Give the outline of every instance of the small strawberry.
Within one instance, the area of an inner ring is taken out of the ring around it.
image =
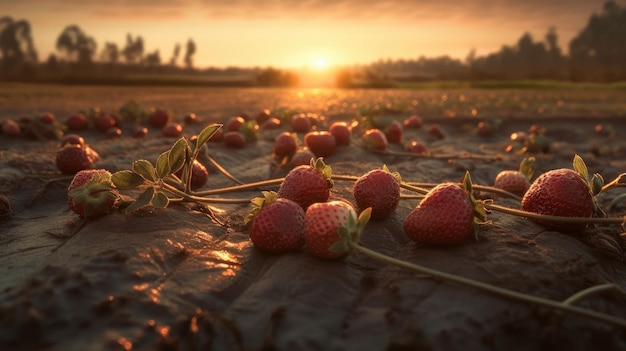
[[[92,166],[96,158],[94,154],[90,151],[90,147],[77,144],[67,144],[57,150],[55,159],[57,168],[64,174],[72,175],[82,170],[90,169]]]
[[[587,176],[587,169],[583,162],[581,166],[576,160],[583,161],[577,156],[574,163],[574,169],[555,169],[542,174],[532,183],[521,201],[521,210],[546,215],[572,217],[590,217],[598,210],[589,180]],[[563,232],[572,232],[586,228],[586,223],[559,222],[537,219],[531,219],[536,223],[546,228]]]
[[[418,129],[422,127],[423,123],[423,119],[420,116],[416,115],[412,115],[403,120],[403,126],[406,128],[414,129]]]
[[[471,186],[471,180],[467,172],[462,185],[451,183],[442,183],[431,189],[412,212],[406,218],[403,225],[405,234],[418,244],[433,245],[450,245],[459,244],[465,241],[475,233],[475,223],[479,220],[483,222],[486,218],[486,211],[481,202],[473,200]]]
[[[380,169],[373,170],[358,178],[353,187],[353,193],[357,208],[361,213],[365,208],[372,207],[371,219],[376,220],[385,218],[392,214],[398,205],[400,198],[400,184],[401,178],[398,172],[391,173],[385,165]]]
[[[380,151],[386,151],[388,146],[388,142],[386,137],[384,133],[379,129],[373,128],[374,129],[369,129],[364,132],[362,136],[362,142],[364,147],[369,150]]]
[[[14,120],[9,118],[2,121],[0,126],[3,134],[9,136],[13,137],[18,136],[21,134],[21,129],[20,125]]]
[[[398,121],[394,120],[385,128],[385,135],[389,143],[402,143],[403,127]]]
[[[227,147],[236,148],[242,148],[246,145],[246,141],[245,136],[241,133],[237,131],[228,131],[223,134],[223,142]]]
[[[306,211],[305,216],[305,233],[304,231],[305,244],[307,251],[317,257],[327,259],[336,259],[345,256],[350,250],[350,243],[358,243],[363,230],[369,219],[370,209],[364,210],[357,220],[357,214],[351,204],[343,201],[330,201],[312,204]]]
[[[109,129],[117,126],[117,119],[110,113],[106,112],[102,112],[95,118],[94,123],[96,129],[102,132],[107,132]]]
[[[410,153],[421,154],[428,154],[428,149],[423,144],[416,140],[410,140],[412,141],[405,146],[405,151]]]
[[[310,131],[312,127],[311,119],[304,114],[299,114],[294,116],[293,116],[291,120],[291,127],[294,132],[299,133],[306,133]]]
[[[224,128],[226,132],[231,131],[239,131],[239,128],[243,125],[244,125],[246,121],[243,117],[239,116],[235,116],[228,119],[224,125]]]
[[[120,196],[119,192],[114,186],[111,179],[111,173],[103,169],[97,169],[95,170],[84,170],[76,173],[68,188],[68,205],[71,210],[80,216],[86,218],[96,218],[109,213],[113,211]]]
[[[530,180],[534,172],[532,168],[535,158],[530,156],[529,158],[524,158],[520,163],[519,170],[505,170],[498,173],[495,178],[494,183],[495,188],[501,189],[520,196],[524,196],[524,195],[530,186]]]
[[[312,131],[305,134],[304,138],[304,142],[307,147],[318,157],[327,157],[333,155],[336,151],[336,140],[334,136],[330,132],[326,131]]]
[[[162,133],[164,137],[178,138],[182,136],[183,132],[183,128],[181,124],[177,122],[169,122],[169,123],[165,125],[162,129]]]
[[[350,145],[350,136],[351,132],[350,127],[346,122],[333,122],[330,126],[328,130],[331,134],[335,137],[337,145]]]
[[[271,113],[269,109],[263,109],[256,115],[255,120],[258,125],[261,125],[267,121],[271,118]]]
[[[74,131],[81,131],[87,129],[89,122],[87,118],[83,113],[79,112],[78,112],[68,116],[65,121],[65,123],[68,129]]]
[[[172,118],[170,112],[163,108],[154,108],[148,117],[148,123],[151,127],[159,129],[162,128],[170,122]]]
[[[296,151],[296,152],[292,157],[290,161],[291,166],[292,168],[303,165],[308,165],[312,162],[311,161],[315,159],[315,154],[307,148],[303,148]]]
[[[428,129],[428,133],[432,136],[439,140],[442,140],[446,138],[445,134],[439,124],[431,124]]]
[[[273,253],[277,253],[301,249],[304,244],[304,223],[305,213],[303,208],[295,202],[285,198],[279,198],[275,192],[263,192],[263,197],[253,198],[251,203],[255,206],[249,215],[244,220],[245,225],[251,222],[249,230],[250,239],[255,247],[263,251]]]
[[[84,147],[86,145],[85,141],[83,137],[77,134],[67,134],[62,137],[60,144],[60,147],[62,147],[69,144],[76,144]]]
[[[185,124],[193,124],[198,122],[198,118],[196,114],[192,112],[189,112],[183,116],[183,120]]]
[[[149,130],[145,127],[141,126],[137,126],[133,129],[132,133],[132,137],[138,139],[143,138],[147,135],[148,131]]]
[[[192,164],[192,170],[190,187],[193,190],[203,187],[207,183],[209,174],[208,171],[204,165],[195,158]],[[180,178],[182,177],[182,168],[176,172],[175,175]]]
[[[322,158],[311,159],[309,165],[304,165],[293,168],[287,175],[281,184],[278,191],[279,197],[287,198],[296,202],[305,209],[309,206],[314,203],[327,201],[330,195],[330,189],[334,185],[331,177],[332,173],[332,169],[324,163]]]
[[[261,124],[260,125],[260,129],[266,130],[277,129],[281,127],[282,123],[280,119],[272,117],[272,118],[269,119]]]
[[[273,145],[273,154],[281,158],[292,156],[297,150],[298,146],[298,142],[297,135],[286,131],[277,136],[274,140]]]

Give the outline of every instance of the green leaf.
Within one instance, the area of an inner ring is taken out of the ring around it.
[[[113,183],[117,188],[121,190],[130,189],[134,189],[145,183],[145,179],[141,176],[133,171],[127,170],[122,170],[112,174],[112,179],[111,179]]]
[[[170,150],[168,150],[159,155],[156,162],[156,167],[157,175],[161,178],[163,178],[170,174],[170,170],[169,158]]]
[[[136,201],[129,205],[126,210],[128,212],[132,212],[151,203],[152,199],[154,198],[155,192],[155,188],[153,187],[148,187],[136,200]]]
[[[189,147],[187,142],[185,138],[180,138],[172,147],[169,151],[168,160],[171,174],[174,173],[181,169],[185,163],[187,159],[188,151]]]
[[[520,162],[519,171],[521,173],[530,181],[533,177],[534,173],[533,165],[535,161],[535,157],[527,157],[529,158],[525,158]]]
[[[463,179],[462,183],[463,183],[462,187],[471,195],[473,196],[473,188],[471,178],[469,171],[466,171],[466,173]]]
[[[221,124],[210,124],[199,133],[196,140],[196,150],[199,150],[203,144],[204,145],[223,125]]]
[[[139,175],[145,179],[151,181],[156,181],[156,174],[154,166],[147,160],[142,159],[138,160],[132,162],[132,170]]]
[[[589,176],[587,167],[583,159],[577,153],[574,157],[573,162],[573,169],[584,179],[587,184],[589,184]]]
[[[156,208],[163,208],[167,207],[169,203],[169,199],[164,192],[156,192],[153,197],[151,201],[152,205]]]
[[[604,178],[603,178],[601,174],[597,173],[595,173],[592,178],[590,182],[591,183],[591,187],[592,193],[594,196],[599,194],[602,190],[605,184]]]

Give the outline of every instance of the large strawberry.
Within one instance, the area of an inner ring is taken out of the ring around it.
[[[431,189],[412,212],[406,217],[403,227],[406,235],[411,239],[419,244],[432,245],[450,245],[463,243],[475,233],[475,222],[486,220],[486,211],[482,203],[473,199],[472,192],[471,180],[467,172],[462,185],[455,183],[442,183]]]
[[[357,214],[351,204],[343,201],[329,201],[311,205],[306,211],[305,216],[305,245],[308,252],[318,257],[328,259],[335,259],[345,256],[350,250],[350,243],[358,243],[363,230],[369,219],[370,213],[370,209],[365,209],[357,219]]]
[[[90,169],[97,157],[97,154],[88,145],[72,144],[66,144],[66,145],[58,149],[56,153],[55,160],[56,166],[63,174],[72,175],[82,170]]]
[[[309,165],[304,165],[293,168],[287,175],[281,184],[278,191],[279,197],[286,198],[296,202],[305,209],[309,206],[314,203],[327,201],[330,195],[330,189],[333,185],[332,177],[332,169],[324,163],[322,158],[312,159]]]
[[[279,198],[275,192],[263,192],[263,197],[254,198],[252,201],[254,208],[244,221],[246,224],[251,222],[249,233],[250,239],[255,247],[263,251],[274,253],[278,253],[300,249],[304,244],[304,221],[305,213],[303,208],[295,202],[285,198]]]
[[[113,184],[111,178],[111,173],[103,169],[96,169],[94,170],[83,170],[77,173],[74,177],[68,188],[68,205],[71,210],[82,217],[89,218],[97,218],[113,211],[120,196],[118,191]]]
[[[318,157],[327,157],[333,155],[335,152],[337,143],[334,135],[327,131],[312,131],[305,134],[304,138],[304,142],[307,147]]]
[[[372,207],[371,219],[383,219],[389,216],[396,208],[400,199],[400,176],[398,172],[391,173],[385,165],[380,169],[373,170],[361,176],[355,183],[353,187],[353,195],[359,211],[361,211],[368,207]]]
[[[501,189],[520,196],[524,196],[524,195],[530,186],[530,180],[534,172],[532,166],[535,159],[533,156],[528,158],[524,158],[521,162],[518,170],[504,170],[498,173],[495,178],[494,183],[495,188]]]
[[[578,156],[574,162],[574,169],[555,169],[542,174],[532,183],[523,198],[521,204],[521,209],[525,211],[545,215],[572,217],[591,217],[597,209],[590,183],[588,179],[586,166]],[[555,221],[540,219],[531,219],[536,223],[553,230],[564,232],[572,232],[585,228],[586,223],[579,223]]]

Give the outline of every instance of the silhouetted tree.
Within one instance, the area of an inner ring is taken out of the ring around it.
[[[130,64],[141,63],[143,57],[144,49],[144,44],[142,36],[137,36],[134,40],[131,34],[127,34],[126,45],[122,51],[122,56],[124,56],[125,62]]]
[[[184,59],[185,64],[187,68],[191,69],[193,66],[193,55],[194,55],[196,51],[196,47],[195,42],[191,39],[189,39],[186,46],[186,53]]]
[[[172,56],[170,60],[170,65],[172,66],[176,66],[176,63],[180,54],[180,51],[181,47],[179,43],[177,43],[174,48],[174,50]]]
[[[117,64],[119,60],[120,53],[118,47],[116,43],[108,42],[106,42],[103,50],[101,53],[100,57],[101,61],[106,62],[112,64]]]
[[[58,37],[56,45],[57,50],[65,53],[69,61],[75,61],[79,66],[84,67],[93,64],[92,57],[96,51],[97,45],[94,39],[81,30],[77,25],[71,25],[66,27],[62,33]]]
[[[572,78],[579,80],[584,79],[611,81],[626,79],[626,10],[613,1],[605,3],[603,11],[600,15],[594,14],[590,17],[587,25],[570,43],[569,47]]]
[[[160,53],[158,49],[155,52],[147,54],[145,58],[145,62],[147,66],[151,67],[155,67],[160,65],[161,64]]]
[[[29,22],[25,20],[14,21],[11,17],[5,16],[0,19],[0,60],[3,71],[12,71],[26,69],[26,66],[32,67],[38,61],[37,53],[34,47],[31,32],[31,28]]]

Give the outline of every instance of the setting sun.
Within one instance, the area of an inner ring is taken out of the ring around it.
[[[316,59],[314,63],[314,68],[317,70],[323,70],[327,68],[328,67],[328,63],[327,59],[320,57]]]

